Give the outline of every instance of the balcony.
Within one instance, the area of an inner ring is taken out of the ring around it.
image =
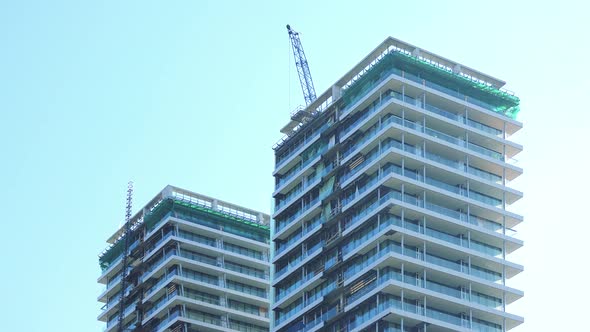
[[[458,289],[429,281],[417,279],[415,275],[411,275],[392,268],[386,268],[381,270],[379,278],[374,275],[369,283],[357,282],[362,287],[352,287],[353,293],[346,298],[347,312],[359,307],[358,300],[380,288],[380,303],[385,298],[392,297],[397,298],[399,304],[396,308],[427,317],[453,324],[480,331],[490,331],[490,327],[501,328],[499,324],[466,315],[456,314],[429,307],[423,304],[417,304],[412,300],[403,300],[398,296],[393,296],[387,293],[391,291],[399,294],[398,288],[408,289],[412,294],[415,289],[426,290],[425,295],[434,296],[453,297],[455,311],[469,312],[468,308],[473,305],[482,307],[477,312],[481,312],[500,324],[506,317],[508,324],[514,326],[523,322],[522,317],[507,314],[499,309],[502,304],[501,299],[492,297],[465,289]],[[366,315],[366,319],[362,319],[358,323],[356,318],[353,329],[376,317],[377,313],[373,310],[370,310],[371,315]],[[375,306],[370,302],[365,308]],[[427,303],[438,302],[426,300]],[[367,309],[360,309],[361,313]],[[374,299],[375,295],[370,297]],[[466,302],[470,304],[461,304]]]
[[[144,282],[152,276],[152,272],[163,269],[162,263],[174,256],[187,259],[192,263],[196,263],[203,264],[213,271],[218,271],[215,273],[219,273],[220,269],[225,269],[225,274],[229,271],[245,276],[251,277],[252,279],[267,284],[268,276],[264,271],[243,265],[230,262],[224,263],[213,257],[182,249],[178,250],[176,249],[172,249],[158,259],[153,263],[149,264],[142,277]]]
[[[321,127],[317,129],[314,133],[308,136],[300,143],[289,152],[280,156],[277,155],[277,159],[275,165],[275,170],[272,175],[278,174],[278,171],[287,165],[292,163],[301,152],[302,151],[312,146],[320,137],[322,132],[328,127],[328,122]],[[315,153],[313,157],[309,157],[305,160],[303,162],[315,159],[317,156],[327,149],[327,145],[321,148],[322,152],[316,154]]]
[[[427,227],[421,226],[416,223],[409,221],[403,221],[395,215],[387,214],[387,217],[383,216],[378,227],[371,228],[356,235],[345,244],[342,249],[342,253],[345,257],[351,252],[369,239],[386,229],[393,226],[427,236],[454,245],[474,250],[481,254],[492,257],[498,256],[502,254],[502,249],[462,237],[457,235],[453,235]]]
[[[495,210],[502,204],[502,201],[493,197],[488,196],[472,190],[468,190],[462,187],[454,186],[439,180],[426,176],[425,176],[407,168],[403,168],[397,165],[389,163],[381,169],[381,172],[375,172],[362,186],[357,188],[355,192],[342,200],[343,210],[347,209],[349,204],[354,201],[363,196],[366,192],[371,190],[374,185],[393,174],[419,182],[427,184],[450,193],[474,200],[480,203],[488,205]]]
[[[419,158],[424,158],[452,168],[475,176],[487,182],[500,183],[502,182],[502,177],[496,175],[470,166],[466,166],[461,162],[449,159],[433,153],[422,150],[408,144],[403,144],[399,141],[391,138],[389,138],[381,144],[381,150],[377,147],[368,152],[363,161],[352,170],[342,175],[340,179],[343,187],[349,184],[352,177],[358,174],[360,170],[373,163],[379,158],[392,152],[403,153],[407,153],[415,156]]]
[[[303,278],[297,280],[285,288],[277,287],[277,292],[275,298],[275,306],[283,304],[282,300],[296,293],[299,294],[301,292],[300,288],[305,285],[311,280],[320,275],[322,273],[317,274],[313,272],[306,274]],[[295,290],[299,290],[299,291],[294,293]]]
[[[442,140],[456,148],[461,148],[466,149],[479,155],[499,161],[505,161],[504,156],[500,153],[444,133],[415,122],[409,121],[392,114],[388,114],[388,117],[379,124],[375,124],[363,134],[362,138],[356,140],[354,144],[344,151],[342,155],[344,164],[348,159],[348,157],[354,154],[353,152],[357,152],[363,145],[379,136],[384,130],[386,128],[399,126],[412,129],[420,133],[433,138]]]
[[[501,137],[503,131],[484,124],[457,114],[424,102],[417,102],[416,99],[392,90],[388,90],[385,95],[381,95],[379,99],[375,101],[368,107],[363,110],[361,116],[352,123],[348,125],[341,132],[341,140],[344,141],[353,132],[360,129],[361,125],[367,122],[374,115],[382,111],[386,107],[381,107],[391,104],[390,101],[395,100],[414,106],[420,107],[424,110],[442,116],[447,119],[455,121],[467,126],[471,129],[475,129],[487,134],[497,137]]]
[[[426,305],[418,305],[409,300],[394,295],[386,294],[379,294],[379,304],[371,303],[367,306],[359,310],[355,316],[354,320],[348,324],[348,331],[357,331],[363,329],[368,322],[372,323],[375,317],[387,312],[396,313],[401,312],[405,315],[409,315],[409,317],[424,317],[417,319],[423,320],[431,324],[457,329],[470,329],[469,317],[462,318],[461,315],[449,313]],[[501,325],[494,324],[495,329],[488,329],[484,331],[501,332]]]
[[[504,227],[500,224],[472,215],[453,210],[421,200],[417,199],[413,196],[407,194],[403,194],[396,190],[391,190],[390,192],[366,205],[364,208],[359,208],[359,212],[355,213],[351,218],[345,221],[343,234],[347,234],[357,227],[365,217],[373,215],[381,210],[386,202],[390,200],[394,200],[412,205],[439,214],[449,217],[461,223],[476,226],[492,232],[510,236],[514,236],[515,231]],[[469,248],[488,254],[497,254],[498,251],[477,243],[471,242]],[[456,240],[451,240],[443,235],[432,230],[426,229],[427,235],[432,236],[438,236],[443,240],[445,239],[452,243]],[[403,226],[411,229],[410,223],[405,222]]]
[[[362,257],[360,261],[349,266],[344,273],[346,284],[355,279],[354,276],[368,267],[378,260],[390,254],[396,254],[414,259],[423,262],[429,263],[438,267],[455,271],[465,275],[479,278],[486,282],[490,282],[497,283],[502,281],[502,276],[500,273],[488,270],[463,261],[453,261],[431,254],[419,251],[409,246],[402,246],[401,244],[391,240],[383,241],[384,244],[379,251],[373,250],[373,252]]]
[[[305,252],[299,255],[292,260],[291,260],[282,268],[276,271],[275,271],[273,283],[278,283],[283,275],[284,276],[287,271],[292,270],[301,266],[304,261],[313,256],[319,253],[323,248],[324,242],[320,241],[310,248]]]
[[[273,237],[275,239],[289,234],[288,230],[292,230],[294,226],[298,224],[302,219],[302,217],[312,210],[319,206],[320,201],[319,196],[310,201],[309,203],[303,205],[303,207],[295,212],[285,219],[276,221],[277,228]]]
[[[222,327],[222,321],[220,316],[188,308],[184,310],[177,308],[170,310],[172,311],[165,316],[150,332],[159,332],[164,331],[169,328],[172,323],[179,318],[183,318],[187,320],[197,322],[193,324],[203,327],[203,329],[217,331],[226,331],[227,328]]]
[[[292,204],[306,192],[320,183],[321,173],[318,173],[312,178],[305,181],[297,188],[290,191],[283,199],[279,200],[275,208],[275,216],[282,212],[284,208]]]
[[[313,218],[312,221],[308,222],[306,226],[299,232],[292,236],[285,242],[280,244],[280,245],[275,252],[275,256],[272,260],[276,262],[284,253],[288,252],[295,247],[295,244],[300,244],[307,235],[313,234],[320,229],[325,219],[319,215]]]
[[[211,249],[203,251],[213,254],[216,254],[221,251],[221,253],[234,257],[247,258],[247,260],[253,259],[257,260],[257,265],[262,265],[266,266],[268,262],[268,257],[261,252],[253,249],[247,248],[227,242],[219,241],[213,238],[203,235],[187,231],[183,229],[179,229],[178,231],[174,230],[169,231],[153,244],[149,246],[149,250],[145,256],[146,261],[155,253],[161,250],[163,243],[170,239],[175,238],[177,241],[181,239],[188,240],[190,244],[195,243],[209,247]]]

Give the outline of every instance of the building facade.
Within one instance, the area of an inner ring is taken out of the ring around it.
[[[105,331],[185,332],[194,331],[241,331],[264,332],[269,330],[269,242],[270,232],[268,215],[175,187],[168,186],[130,220],[130,230],[124,225],[107,241],[111,244],[100,256],[101,275],[97,281],[106,287],[97,300],[105,303],[98,319],[107,323]],[[129,248],[125,257],[125,247]]]
[[[523,193],[510,187],[510,182],[523,173],[512,158],[522,150],[522,146],[510,140],[510,136],[523,127],[516,119],[520,99],[502,88],[504,82],[478,71],[393,38],[388,38],[356,66],[311,104],[292,114],[291,120],[281,131],[287,135],[276,146],[274,209],[271,234],[273,245],[273,300],[271,304],[271,330],[276,332],[311,331],[507,331],[522,323],[523,318],[507,311],[506,306],[522,297],[524,292],[510,287],[510,278],[523,271],[523,267],[509,260],[508,255],[523,246],[512,228],[524,220],[508,207],[521,198]]]

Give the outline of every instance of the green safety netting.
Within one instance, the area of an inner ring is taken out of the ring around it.
[[[396,51],[392,51],[386,55],[366,72],[362,76],[343,91],[343,99],[346,105],[373,87],[373,85],[391,73],[393,69],[402,70],[406,73],[427,81],[426,85],[434,83],[434,87],[439,86],[448,93],[457,95],[469,101],[514,119],[519,111],[519,98],[505,91],[456,73],[450,70],[408,54]]]
[[[330,194],[333,190],[335,180],[335,176],[333,176],[329,179],[328,179],[320,189],[320,199],[322,200]]]
[[[143,225],[149,232],[167,213],[175,211],[182,211],[200,214],[221,222],[231,222],[238,226],[240,225],[245,226],[248,230],[257,232],[266,236],[270,237],[270,227],[268,226],[217,211],[203,206],[180,200],[169,198],[157,204],[152,211],[144,216]],[[127,234],[121,238],[103,254],[99,258],[99,264],[103,270],[109,267],[110,264],[120,256],[124,249],[125,236],[134,235],[134,231],[130,234]]]
[[[330,216],[331,212],[331,204],[329,201],[324,207],[324,209],[323,214],[325,218],[328,218]]]

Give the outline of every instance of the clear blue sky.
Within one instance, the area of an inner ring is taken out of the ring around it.
[[[589,215],[587,211],[589,107],[585,102],[589,86],[588,8],[570,1],[541,2],[537,1],[382,1],[367,5],[367,1],[269,1],[264,3],[245,1],[29,1],[0,2],[0,129],[2,222],[0,292],[0,331],[101,331],[104,325],[96,321],[100,306],[95,300],[103,288],[95,282],[100,272],[96,257],[124,217],[124,197],[127,180],[136,181],[135,208],[142,206],[168,183],[264,211],[270,211],[273,159],[271,147],[280,137],[279,129],[287,122],[289,112],[303,101],[290,52],[285,24],[290,23],[302,36],[317,91],[321,93],[377,45],[390,35],[503,79],[522,99],[520,118],[526,128],[513,138],[526,146],[518,158],[526,173],[515,185],[525,192],[525,199],[514,208],[525,215],[525,223],[518,229],[527,246],[513,258],[527,270],[510,285],[523,288],[526,296],[511,309],[527,321],[517,332],[580,330],[576,318],[585,317],[588,266],[572,266],[586,260]]]

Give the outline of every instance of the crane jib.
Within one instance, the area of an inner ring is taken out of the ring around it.
[[[296,65],[297,70],[306,105],[310,104],[316,99],[316,95],[308,63],[300,40],[299,35],[296,31],[292,30],[288,24],[287,28],[291,42]]]

